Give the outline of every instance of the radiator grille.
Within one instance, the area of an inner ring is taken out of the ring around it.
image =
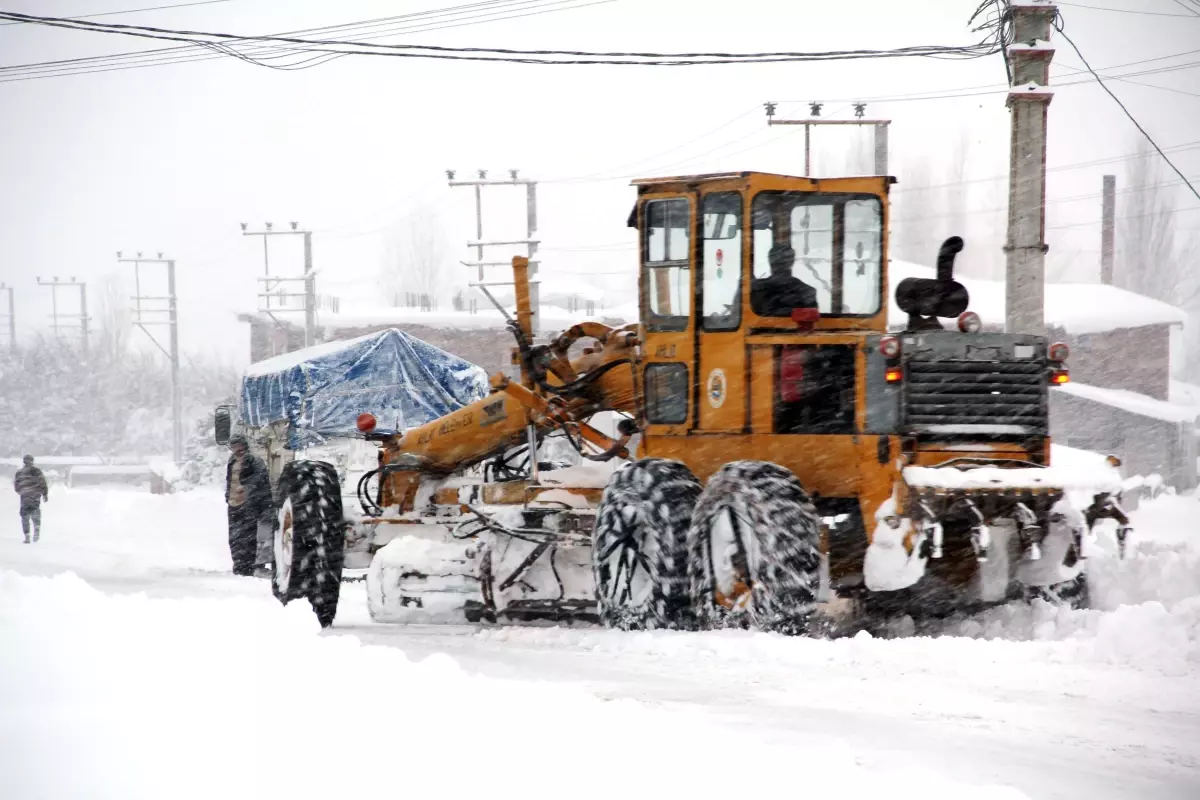
[[[949,433],[1046,434],[1048,425],[1047,379],[1044,365],[1035,362],[937,361],[910,360],[906,365],[904,414],[907,429],[918,432]]]

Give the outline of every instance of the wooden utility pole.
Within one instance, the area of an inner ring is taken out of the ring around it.
[[[1104,175],[1103,180],[1101,251],[1101,283],[1111,285],[1114,281],[1115,223],[1115,209],[1116,175]]]
[[[1010,17],[1014,41],[1006,51],[1010,77],[1010,89],[1007,100],[1011,121],[1008,231],[1004,248],[1007,255],[1006,276],[1006,330],[1011,333],[1044,334],[1044,301],[1045,257],[1048,247],[1045,241],[1045,224],[1047,113],[1053,94],[1049,87],[1049,67],[1055,51],[1049,40],[1058,7],[1046,0],[1010,0],[1007,13]]]

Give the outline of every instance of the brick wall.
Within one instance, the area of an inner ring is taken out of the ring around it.
[[[1170,342],[1169,325],[1155,325],[1082,335],[1069,335],[1058,329],[1051,329],[1049,334],[1051,341],[1063,341],[1071,347],[1071,354],[1068,363],[1073,381],[1108,388],[1123,389],[1151,396],[1160,400],[1168,400],[1170,380]]]

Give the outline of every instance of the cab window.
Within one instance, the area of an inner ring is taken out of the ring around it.
[[[756,196],[752,204],[753,232],[751,307],[758,316],[789,317],[794,308],[815,307],[826,316],[865,316],[879,311],[881,293],[882,211],[880,201],[875,196],[786,192],[762,192]]]
[[[800,345],[778,347],[776,353],[777,362],[774,425],[776,432],[786,434],[845,434],[854,432],[855,386],[854,351],[850,346],[838,345],[832,346]]]
[[[645,209],[643,260],[648,329],[662,331],[680,331],[686,329],[691,309],[691,294],[689,260],[690,256],[690,216],[689,201],[685,198],[647,201]]]
[[[742,202],[740,193],[730,192],[705,196],[703,203],[703,241],[702,322],[704,330],[713,331],[736,330],[740,324],[741,308],[742,238]]]

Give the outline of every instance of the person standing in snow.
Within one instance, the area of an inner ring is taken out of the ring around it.
[[[25,543],[31,543],[30,528],[32,522],[32,542],[38,542],[40,535],[41,516],[40,504],[48,501],[48,486],[44,475],[41,470],[34,465],[34,457],[26,454],[23,459],[23,466],[14,475],[13,488],[20,496],[20,519]]]
[[[247,440],[242,435],[230,438],[231,457],[227,466],[226,499],[228,509],[229,543],[234,573],[242,576],[270,577],[273,552],[274,505],[267,467],[261,459],[249,452]]]

